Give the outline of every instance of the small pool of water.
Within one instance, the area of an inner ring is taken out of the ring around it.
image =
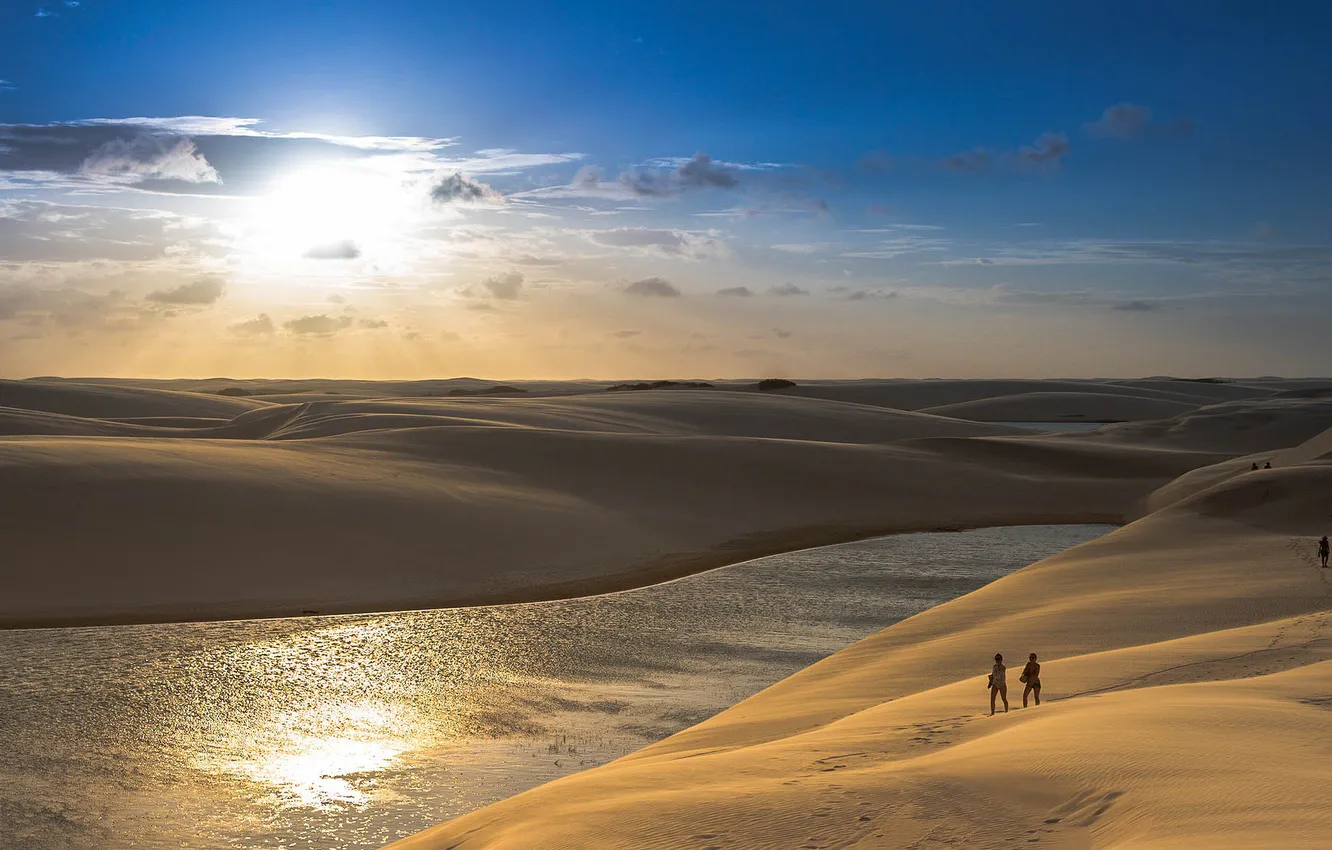
[[[1110,531],[1109,525],[988,528],[971,532],[901,535],[769,557],[647,588],[578,600],[466,609],[276,620],[0,632],[0,846],[28,850],[212,849],[301,850],[372,848],[549,780],[608,761],[685,728],[882,627],[983,585],[1022,566]]]

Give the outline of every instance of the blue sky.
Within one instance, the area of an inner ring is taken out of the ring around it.
[[[468,371],[508,376],[1088,374],[1326,373],[1332,346],[1321,326],[1332,317],[1331,12],[1316,3],[936,3],[598,3],[238,2],[216,3],[2,0],[0,27],[0,365],[7,375],[115,369],[122,374],[308,373],[409,376]]]

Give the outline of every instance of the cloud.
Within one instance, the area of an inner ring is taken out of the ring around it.
[[[1156,302],[1151,302],[1140,300],[1134,300],[1126,302],[1120,303],[1112,305],[1112,310],[1131,312],[1148,312],[1155,311],[1160,309],[1160,304]]]
[[[626,227],[597,231],[587,231],[583,235],[594,243],[607,247],[623,248],[661,256],[674,256],[695,259],[717,258],[729,256],[729,250],[725,243],[710,233],[636,227]]]
[[[724,288],[717,291],[717,296],[730,297],[750,297],[754,294],[751,289],[745,286]]]
[[[315,246],[308,249],[303,256],[310,259],[337,259],[346,260],[355,259],[361,256],[362,252],[359,246],[351,240],[342,240],[334,242]]]
[[[587,190],[594,190],[600,188],[604,178],[604,172],[600,167],[592,165],[584,165],[579,168],[571,181],[570,186]]]
[[[884,300],[897,298],[898,294],[896,291],[886,290],[862,289],[849,292],[845,297],[846,300],[855,301],[862,301],[876,299]]]
[[[159,304],[182,305],[209,305],[219,300],[225,292],[225,285],[221,279],[213,277],[206,277],[168,289],[152,291],[146,296],[146,300]]]
[[[943,159],[942,164],[946,170],[961,172],[976,172],[983,171],[989,168],[994,160],[994,155],[987,149],[978,147],[968,151],[957,153]]]
[[[127,177],[137,181],[150,180],[176,180],[191,183],[221,183],[219,174],[198,151],[192,139],[143,134],[128,139],[118,138],[107,141],[87,156],[79,170],[81,174],[114,177]]]
[[[701,152],[682,162],[672,171],[668,172],[653,168],[642,168],[623,171],[619,176],[619,182],[632,193],[639,196],[659,197],[673,195],[684,190],[718,188],[733,188],[739,184],[734,165],[715,163],[708,154]]]
[[[626,339],[638,336],[643,332],[637,330],[622,330],[611,333],[611,336],[622,339]]]
[[[693,158],[679,166],[675,173],[679,183],[686,188],[731,188],[737,185],[737,179],[732,169],[714,163],[708,154],[699,152]]]
[[[35,11],[34,17],[41,18],[58,17],[58,13],[44,7],[40,7]]]
[[[502,300],[518,300],[523,293],[524,275],[519,272],[514,271],[492,276],[476,284],[467,287],[460,291],[468,297],[491,298]]]
[[[236,323],[229,326],[229,330],[233,333],[245,336],[265,336],[274,334],[276,329],[274,323],[268,314],[261,313],[256,318]]]
[[[361,319],[357,323],[358,327],[365,329],[383,329],[388,327],[389,323],[383,320]]]
[[[104,294],[96,294],[72,287],[50,288],[36,288],[23,285],[0,285],[0,321],[18,321],[30,326],[49,325],[75,329],[100,326],[106,327],[110,321],[121,318],[124,310],[130,303],[124,291],[114,290]]]
[[[482,202],[503,203],[503,197],[489,185],[468,177],[459,172],[453,172],[437,180],[430,190],[430,198],[435,202],[440,204]]]
[[[778,328],[774,328],[773,331],[774,336],[780,339],[787,339],[793,336],[793,332]]]
[[[1124,140],[1136,139],[1144,132],[1150,123],[1152,112],[1149,108],[1126,102],[1122,102],[1106,108],[1098,120],[1083,124],[1084,131],[1093,138],[1112,138]]]
[[[952,172],[977,173],[1000,167],[1006,167],[1018,169],[1036,167],[1050,168],[1057,167],[1062,159],[1071,150],[1067,135],[1061,132],[1047,132],[1041,134],[1032,144],[1021,146],[1016,152],[995,151],[982,147],[960,152],[944,158],[941,162],[942,167]]]
[[[293,335],[305,335],[330,336],[351,325],[352,321],[351,317],[346,316],[338,317],[331,317],[325,314],[309,315],[283,323],[283,328]]]
[[[1267,221],[1259,221],[1252,227],[1252,234],[1254,238],[1262,240],[1267,240],[1275,238],[1280,234],[1275,226]]]
[[[651,297],[679,297],[681,294],[680,290],[668,281],[660,277],[649,277],[631,283],[624,287],[623,293],[627,295]]]
[[[806,296],[810,293],[792,283],[787,282],[768,290],[768,294],[779,297]]]
[[[889,217],[893,215],[894,211],[892,207],[888,205],[877,203],[868,204],[865,211],[867,216],[882,217]]]
[[[17,86],[8,80],[0,79],[0,92],[7,91],[16,90]]]
[[[1051,164],[1056,166],[1062,158],[1069,153],[1070,145],[1066,134],[1059,132],[1048,132],[1040,135],[1032,145],[1020,148],[1018,154],[1020,160],[1026,163],[1037,165]]]

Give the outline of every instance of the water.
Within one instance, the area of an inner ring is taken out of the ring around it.
[[[122,848],[288,850],[372,848],[551,779],[619,757],[694,723],[892,622],[974,589],[1033,561],[1105,533],[1110,527],[1086,525],[988,529],[961,533],[903,535],[770,557],[644,589],[562,602],[389,614],[257,621],[0,632],[0,847],[27,850],[118,850]]]

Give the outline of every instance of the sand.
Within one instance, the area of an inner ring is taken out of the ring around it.
[[[435,382],[42,380],[0,383],[0,528],[6,552],[0,626],[133,622],[376,610],[561,597],[649,583],[767,553],[896,531],[1044,522],[1131,522],[1123,528],[877,633],[697,726],[611,764],[568,777],[399,842],[399,850],[500,848],[1317,847],[1332,834],[1332,572],[1318,568],[1312,542],[1332,525],[1332,404],[1324,381],[1199,382],[1160,378],[1131,381],[819,381],[768,394],[741,380],[709,389],[606,393],[604,383],[525,383],[514,397],[449,398],[448,392],[493,385],[477,378]],[[987,718],[983,680],[996,650],[1010,659],[1010,701],[1020,706],[1018,672],[1027,651],[1042,655],[1045,705]],[[1034,435],[997,422],[1103,418],[1141,419],[1085,433]]]
[[[395,850],[502,848],[847,848],[1002,847],[1299,848],[1328,846],[1332,828],[1332,572],[1318,568],[1313,542],[1332,525],[1327,500],[1332,491],[1331,431],[1276,457],[1289,461],[1266,472],[1237,471],[1233,461],[1186,476],[1202,486],[1170,485],[1149,498],[1149,513],[1117,532],[1021,570],[976,592],[887,628],[698,725],[616,762],[551,783],[392,845]],[[995,651],[1008,658],[1011,712],[988,718],[984,679]],[[1018,673],[1029,650],[1042,656],[1045,704],[1022,710]]]

